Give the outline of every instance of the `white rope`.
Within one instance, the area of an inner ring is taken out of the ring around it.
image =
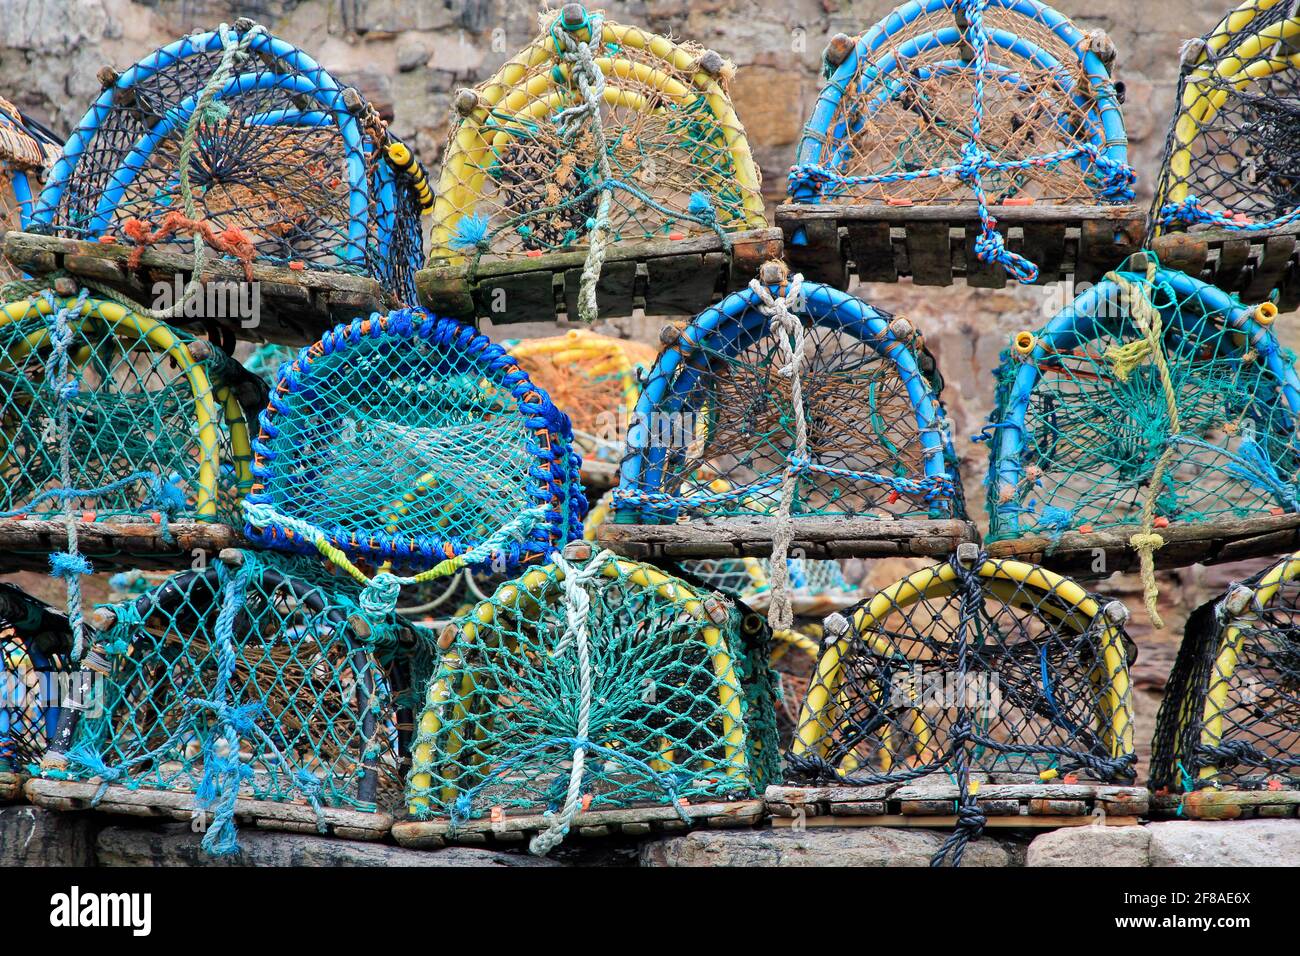
[[[566,614],[566,632],[554,648],[553,657],[557,659],[567,652],[570,645],[575,647],[578,660],[580,691],[577,737],[580,742],[588,741],[592,692],[592,675],[589,644],[589,619],[591,600],[587,587],[594,580],[600,577],[606,562],[616,557],[608,550],[596,554],[584,567],[576,568],[557,551],[551,558],[562,574]],[[546,855],[565,838],[580,806],[586,748],[580,743],[573,752],[567,795],[561,811],[548,828],[533,838],[529,846],[531,852],[540,856]]]
[[[758,308],[769,320],[769,329],[777,338],[782,363],[777,372],[790,380],[792,409],[795,421],[795,444],[784,471],[774,533],[769,583],[771,596],[768,612],[769,623],[774,630],[789,630],[793,623],[793,613],[789,594],[787,558],[793,535],[792,511],[794,495],[800,475],[808,463],[807,442],[807,427],[802,395],[802,372],[806,362],[804,325],[791,309],[802,309],[802,276],[797,274],[789,279],[784,295],[774,297],[758,279],[751,280],[750,287],[760,301]]]
[[[584,121],[590,128],[597,159],[599,178],[599,196],[597,212],[589,237],[589,249],[582,271],[578,299],[579,318],[589,326],[598,320],[596,289],[605,257],[611,200],[611,189],[608,184],[612,177],[605,135],[599,116],[606,83],[605,76],[596,63],[596,52],[601,44],[602,28],[598,19],[593,18],[590,28],[590,40],[584,43],[565,30],[558,31],[564,46],[563,59],[569,63],[583,99],[582,103],[559,112],[555,118],[562,135],[569,136]]]

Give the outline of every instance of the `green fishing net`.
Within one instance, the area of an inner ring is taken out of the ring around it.
[[[550,814],[550,826],[533,849],[543,853],[560,840],[579,811],[672,805],[688,820],[690,803],[757,796],[775,776],[777,755],[766,627],[760,617],[651,568],[603,553],[590,558],[572,551],[573,561],[560,557],[498,588],[491,598],[456,620],[443,639],[445,647],[418,722],[406,803],[414,818],[449,817],[453,827],[479,817]]]

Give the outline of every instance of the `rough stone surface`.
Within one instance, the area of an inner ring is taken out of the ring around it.
[[[23,866],[89,866],[94,864],[94,823],[87,814],[62,814],[27,805],[0,807],[0,867]]]
[[[435,851],[416,851],[381,844],[357,842],[306,835],[241,830],[238,837],[241,852],[232,857],[213,857],[200,851],[200,835],[192,833],[185,823],[145,829],[111,826],[100,832],[95,845],[97,859],[100,866],[139,866],[380,867],[428,867],[553,866],[558,864],[524,854],[511,854],[467,848],[447,848]]]
[[[1173,821],[1153,823],[1146,827],[1150,834],[1150,858],[1152,867],[1204,866],[1225,867],[1300,867],[1300,820],[1251,820],[1220,822],[1198,821]]]
[[[655,867],[775,866],[790,867],[847,866],[870,867],[925,867],[947,836],[947,832],[883,827],[817,828],[799,832],[787,829],[699,831],[642,845],[641,866]],[[1014,855],[998,840],[986,837],[967,845],[962,867],[997,867],[1014,865]]]
[[[1083,826],[1052,831],[1036,836],[1028,846],[1026,865],[1032,867],[1145,867],[1150,865],[1149,857],[1150,833],[1144,826],[1117,827]]]

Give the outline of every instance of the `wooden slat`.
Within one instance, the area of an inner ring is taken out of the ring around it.
[[[540,814],[502,816],[495,821],[488,817],[465,821],[454,827],[448,819],[414,820],[398,821],[393,828],[393,837],[400,845],[411,848],[435,848],[450,843],[481,844],[489,840],[517,842],[551,826],[554,818]],[[618,832],[633,835],[643,835],[652,830],[674,832],[686,829],[687,825],[671,805],[579,811],[571,827],[580,835],[603,836]],[[763,801],[755,799],[730,802],[690,803],[685,808],[694,826],[717,828],[754,826],[763,818]]]
[[[598,315],[616,317],[628,316],[633,313],[637,279],[638,263],[629,259],[604,263],[596,286]],[[564,272],[564,283],[566,311],[570,320],[577,320],[579,316],[578,301],[581,283],[581,269],[569,269]]]
[[[232,526],[211,522],[176,521],[168,524],[171,541],[163,540],[160,525],[149,522],[103,521],[77,521],[78,551],[99,571],[115,568],[187,568],[194,561],[197,550],[214,559],[224,548],[247,546],[241,534]],[[67,548],[66,526],[62,520],[32,519],[2,519],[0,523],[0,572],[23,570],[49,570],[49,553]]]
[[[729,234],[730,254],[714,233],[681,239],[609,244],[596,293],[602,315],[621,316],[643,307],[651,314],[695,314],[712,304],[722,293],[742,288],[755,276],[761,262],[783,256],[780,230],[767,228]],[[478,262],[471,271],[466,264],[431,263],[416,275],[421,303],[435,312],[468,321],[487,316],[496,324],[577,319],[576,300],[587,252],[582,249],[537,256]]]
[[[1300,307],[1300,280],[1296,279],[1300,265],[1300,225],[1293,224],[1272,230],[1235,230],[1220,228],[1195,227],[1189,231],[1168,233],[1154,238],[1151,245],[1163,265],[1206,280],[1229,292],[1237,293],[1248,302],[1257,302],[1269,298],[1275,290],[1280,293],[1279,306],[1284,311]]]
[[[978,540],[978,533],[972,523],[957,519],[910,519],[888,520],[853,518],[818,518],[794,517],[792,548],[804,551],[811,558],[870,557],[940,557],[950,555],[959,543]],[[597,532],[601,545],[633,559],[684,558],[763,557],[771,554],[775,522],[768,517],[704,519],[682,524],[657,525],[604,523]]]
[[[1284,553],[1300,548],[1300,514],[1283,514],[1241,519],[1221,519],[1205,522],[1174,523],[1159,530],[1166,544],[1154,552],[1156,568],[1172,568],[1195,564],[1213,564]],[[986,542],[985,549],[990,557],[1015,558],[1039,564],[1070,576],[1085,578],[1103,577],[1118,571],[1129,571],[1138,567],[1139,557],[1129,543],[1129,538],[1140,529],[1134,525],[1083,533],[1069,530],[1056,538],[1040,534],[1027,534],[1014,539]],[[1105,556],[1101,571],[1097,569],[1098,555]]]
[[[982,232],[980,224],[968,224],[965,228],[965,233],[966,281],[970,287],[1000,289],[1006,287],[1009,275],[1001,265],[981,261],[976,252],[976,243]],[[1000,222],[996,228],[1006,242],[1008,234],[1009,226]]]
[[[1265,239],[1259,265],[1252,280],[1246,288],[1244,297],[1250,302],[1261,301],[1268,297],[1274,289],[1278,287],[1289,266],[1297,248],[1297,236],[1293,235],[1272,235]]]
[[[858,278],[865,282],[897,282],[899,277],[889,222],[869,222],[865,223],[851,222],[846,227],[850,252]]]
[[[908,223],[905,240],[912,277],[916,283],[924,285],[949,286],[953,280],[953,259],[950,236],[950,224],[945,220],[922,220]]]
[[[851,827],[878,826],[900,828],[947,828],[956,826],[959,820],[955,815],[941,816],[910,816],[892,814],[888,815],[846,816],[832,816],[808,818],[801,821],[790,818],[773,818],[772,826],[782,828]],[[1106,816],[1103,823],[1089,816],[989,816],[984,823],[985,829],[1042,829],[1100,825],[1115,827],[1140,825],[1142,819],[1136,816]]]
[[[204,316],[201,301],[198,314],[175,324],[208,319],[228,328],[238,336],[291,344],[309,344],[336,324],[384,310],[390,305],[379,282],[366,276],[315,269],[296,270],[281,266],[255,262],[253,271],[258,309],[256,326],[248,325],[246,316],[229,316],[223,308],[218,315]],[[192,261],[190,254],[164,249],[146,248],[136,269],[128,265],[134,247],[118,243],[93,242],[10,231],[4,237],[4,253],[19,269],[38,276],[61,270],[110,287],[146,307],[153,307],[159,282],[173,287],[176,276],[188,282]],[[204,277],[213,289],[241,289],[247,280],[241,263],[212,255],[205,266]]]
[[[974,204],[894,205],[887,204],[803,205],[787,203],[777,207],[776,220],[787,236],[787,255],[793,258],[799,254],[789,238],[801,233],[816,238],[812,250],[804,253],[810,261],[809,268],[831,268],[836,260],[828,253],[831,234],[846,233],[849,257],[863,281],[887,281],[909,275],[918,284],[949,285],[954,278],[965,278],[970,285],[988,287],[1008,282],[1005,272],[980,261],[975,254],[975,240],[981,227],[978,207]],[[1034,204],[988,207],[1009,248],[1039,265],[1039,283],[1057,281],[1069,275],[1094,281],[1140,247],[1146,228],[1146,215],[1134,206],[1064,206]],[[886,234],[893,249],[892,259],[882,253]],[[956,228],[943,242],[943,224]]]
[[[1276,817],[1292,817],[1300,814],[1300,790],[1222,790],[1204,789],[1180,795],[1159,795],[1153,798],[1152,811],[1156,816],[1200,820],[1224,820],[1249,819],[1257,816]]]
[[[68,811],[95,810],[104,814],[191,821],[198,809],[195,794],[111,785],[101,791],[100,783],[33,778],[26,783],[23,793],[31,803],[50,809]],[[236,800],[234,812],[237,821],[263,829],[291,832],[318,833],[318,814],[308,803],[263,801],[240,797]],[[322,808],[319,819],[333,836],[368,841],[382,840],[392,827],[393,819],[389,814],[336,808]]]
[[[1058,281],[1066,275],[1066,225],[1061,222],[1026,222],[1022,224],[1023,238],[1023,255],[1039,267],[1038,285]]]

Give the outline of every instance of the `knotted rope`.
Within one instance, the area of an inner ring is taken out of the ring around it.
[[[597,158],[598,181],[594,184],[599,193],[597,212],[590,230],[590,244],[581,275],[578,299],[578,315],[584,323],[593,324],[598,318],[596,290],[605,257],[609,231],[613,173],[610,164],[605,134],[600,116],[606,82],[605,76],[596,63],[595,52],[601,45],[602,23],[600,17],[593,17],[589,26],[590,39],[584,42],[565,30],[553,31],[563,46],[562,59],[570,65],[572,77],[577,83],[583,102],[562,111],[555,118],[563,136],[568,136],[582,124],[588,124]]]
[[[781,364],[776,371],[791,382],[791,403],[795,427],[795,442],[782,477],[780,501],[777,507],[770,572],[771,600],[768,611],[768,622],[774,630],[789,630],[793,624],[793,612],[790,598],[787,559],[793,536],[792,512],[795,492],[802,473],[808,466],[807,423],[803,402],[802,375],[806,361],[804,325],[790,308],[801,309],[803,304],[802,276],[797,274],[790,278],[783,295],[774,296],[758,279],[751,280],[750,287],[759,300],[758,310],[769,319],[769,328],[777,340]]]
[[[566,616],[566,631],[555,647],[553,658],[558,659],[568,651],[570,644],[575,648],[578,666],[580,695],[577,730],[577,743],[573,751],[568,786],[563,807],[549,827],[530,840],[530,852],[543,857],[563,841],[580,807],[585,758],[589,741],[590,716],[592,699],[592,672],[589,642],[589,618],[591,602],[588,586],[600,577],[606,561],[616,559],[612,552],[602,551],[590,560],[585,567],[577,568],[557,552],[551,558],[562,574]]]
[[[69,350],[74,334],[69,322],[71,315],[79,315],[88,293],[83,289],[74,303],[63,308],[55,308],[54,294],[47,290],[44,295],[51,310],[47,318],[51,353],[45,367],[44,382],[55,394],[57,404],[58,464],[61,487],[65,490],[72,486],[71,403],[78,390],[77,382],[70,377]],[[80,663],[85,651],[85,635],[80,578],[93,572],[91,565],[79,552],[77,522],[72,498],[64,493],[62,498],[67,547],[66,552],[50,554],[51,576],[65,579],[69,622],[73,637],[73,663]]]
[[[1133,282],[1118,272],[1107,273],[1106,278],[1115,283],[1126,301],[1127,309],[1143,338],[1122,346],[1112,346],[1106,350],[1105,357],[1112,365],[1117,378],[1124,383],[1136,367],[1150,357],[1157,369],[1169,419],[1169,434],[1176,437],[1180,431],[1177,397],[1163,344],[1162,316],[1151,300],[1150,291],[1154,286],[1157,264],[1154,257],[1148,256],[1145,277],[1141,283]],[[1141,530],[1130,537],[1129,543],[1139,554],[1145,606],[1154,627],[1164,627],[1157,605],[1159,592],[1154,569],[1154,552],[1165,544],[1164,537],[1154,532],[1155,510],[1165,473],[1176,454],[1176,442],[1168,441],[1153,467],[1142,509]]]

